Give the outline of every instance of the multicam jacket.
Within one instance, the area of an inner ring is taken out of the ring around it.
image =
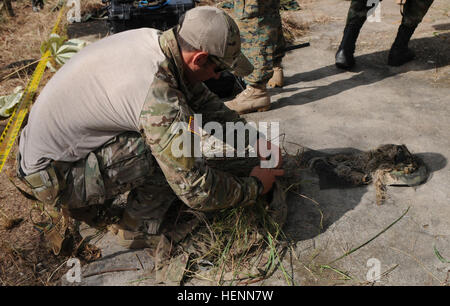
[[[222,123],[242,120],[235,112],[231,111],[202,83],[198,83],[189,87],[183,77],[183,68],[181,56],[173,30],[169,30],[161,35],[160,42],[161,48],[167,59],[159,65],[159,69],[148,95],[141,114],[140,125],[153,154],[164,173],[168,182],[177,195],[189,206],[205,210],[222,208],[255,200],[259,193],[257,181],[253,177],[239,178],[207,167],[203,160],[185,156],[175,157],[172,153],[172,144],[182,135],[173,133],[171,127],[180,122],[189,123],[190,118],[196,113],[202,113],[204,122],[215,120]]]
[[[27,176],[47,167],[51,161],[75,162],[83,159],[110,139],[125,132],[133,131],[141,133],[169,184],[179,198],[192,208],[207,210],[213,210],[241,204],[248,204],[256,200],[260,190],[257,179],[252,177],[238,177],[208,167],[202,158],[173,154],[172,147],[182,135],[175,127],[181,123],[187,125],[194,114],[202,114],[204,123],[212,120],[223,123],[227,122],[245,121],[227,107],[202,83],[190,84],[184,79],[182,59],[173,29],[162,33],[154,29],[143,28],[113,35],[90,45],[77,54],[55,74],[40,94],[31,111],[27,126],[23,130],[20,141],[21,168]]]

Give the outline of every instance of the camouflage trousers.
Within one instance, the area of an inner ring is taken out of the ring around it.
[[[273,67],[281,64],[282,59],[285,53],[285,42],[282,30],[281,18],[279,12],[280,0],[234,0],[234,12],[235,20],[240,30],[241,36],[241,49],[244,54],[254,66],[254,71],[243,79],[246,83],[252,85],[266,84],[273,74]]]
[[[67,215],[95,227],[100,227],[120,222],[124,229],[152,234],[157,233],[165,213],[177,197],[168,184],[162,172],[140,134],[135,132],[126,132],[113,138],[83,159],[73,163],[63,162],[52,162],[50,166],[37,173],[23,178],[31,187],[35,196],[42,202],[60,209]],[[128,192],[125,205],[113,205],[114,199]],[[33,177],[48,177],[49,184],[37,184]]]
[[[168,183],[162,171],[144,141],[141,134],[134,132],[126,132],[113,138],[81,160],[72,163],[64,162],[52,162],[49,167],[39,172],[22,178],[31,187],[36,198],[47,205],[52,206],[63,211],[65,215],[84,222],[93,227],[102,227],[112,224],[118,224],[121,228],[131,231],[149,234],[158,234],[167,212],[171,206],[178,198]],[[237,158],[235,159],[211,159],[206,162],[210,167],[239,176],[248,176],[252,168],[259,163],[259,158]],[[128,192],[124,205],[117,205],[114,200]],[[41,183],[41,177],[48,177],[48,183]]]
[[[416,27],[420,23],[427,12],[429,8],[433,2],[433,0],[406,0],[403,9],[403,13],[402,24],[409,27]],[[363,25],[366,20],[368,11],[373,7],[369,4],[375,1],[361,0],[352,0],[350,6],[347,17],[347,24]]]

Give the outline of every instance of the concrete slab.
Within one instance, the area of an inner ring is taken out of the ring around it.
[[[80,281],[73,281],[65,275],[61,278],[61,284],[67,286],[125,286],[154,285],[155,283],[154,264],[152,257],[147,250],[132,250],[124,248],[116,243],[116,238],[112,233],[108,232],[93,244],[102,250],[102,257],[93,262],[82,266]]]
[[[297,241],[296,248],[298,259],[294,265],[294,280],[298,285],[367,284],[367,274],[373,264],[368,260],[374,258],[380,265],[381,273],[394,269],[381,277],[379,285],[436,285],[448,283],[450,264],[439,261],[434,251],[434,246],[448,259],[450,255],[450,173],[448,163],[450,152],[450,66],[450,38],[448,23],[449,4],[444,1],[435,1],[423,23],[419,27],[411,43],[418,56],[418,60],[395,69],[386,65],[388,51],[395,37],[399,21],[398,8],[388,0],[383,2],[382,23],[367,23],[362,30],[357,47],[357,65],[352,72],[345,72],[334,67],[334,54],[340,41],[349,2],[334,0],[316,2],[301,13],[328,16],[330,22],[314,25],[309,36],[301,39],[311,43],[311,47],[290,52],[283,61],[287,86],[272,91],[272,111],[247,115],[248,120],[261,121],[279,121],[282,133],[286,133],[286,142],[296,143],[317,150],[334,151],[346,148],[369,150],[386,143],[405,144],[412,152],[421,155],[432,172],[432,176],[427,183],[416,188],[391,187],[388,191],[389,201],[380,207],[375,202],[374,186],[350,189],[321,190],[310,195],[320,206],[311,201],[291,196],[288,225],[285,230]],[[342,275],[329,269],[312,271],[319,265],[325,265],[373,237],[402,215],[409,207],[409,211],[400,221],[369,244],[350,255],[334,263],[332,267],[349,275],[351,280],[341,280]],[[279,280],[270,279],[264,284],[278,284]]]

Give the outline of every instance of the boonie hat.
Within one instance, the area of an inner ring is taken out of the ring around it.
[[[178,34],[181,38],[197,50],[201,50],[209,53],[216,64],[233,71],[238,76],[245,76],[249,74],[253,71],[253,66],[241,51],[240,33],[237,25],[231,17],[222,10],[211,6],[201,6],[192,9],[186,12]]]

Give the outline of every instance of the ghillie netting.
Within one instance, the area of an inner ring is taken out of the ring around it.
[[[318,174],[321,188],[327,188],[327,185],[340,187],[365,185],[373,183],[376,190],[376,198],[377,204],[382,205],[386,197],[386,186],[390,185],[399,186],[415,186],[425,181],[427,177],[427,170],[424,164],[418,157],[411,154],[405,145],[386,144],[378,147],[377,149],[359,153],[347,154],[338,154],[325,157],[317,157],[310,160],[308,166]]]

